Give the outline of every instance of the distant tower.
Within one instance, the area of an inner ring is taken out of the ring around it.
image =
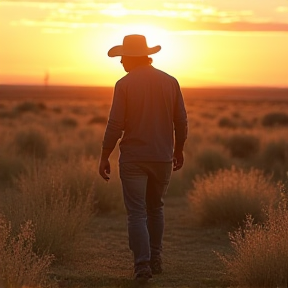
[[[45,89],[47,89],[49,84],[49,80],[50,74],[49,76],[49,71],[47,71],[45,72],[44,81],[44,85]]]

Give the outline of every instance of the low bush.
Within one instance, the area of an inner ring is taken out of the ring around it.
[[[234,134],[227,139],[225,145],[228,150],[230,153],[231,157],[238,158],[248,158],[254,155],[259,151],[260,145],[260,140],[256,136],[245,134]]]
[[[267,127],[280,126],[288,126],[288,114],[281,112],[273,112],[265,115],[262,119],[262,125]]]
[[[254,169],[246,172],[241,169],[237,169],[233,167],[229,169],[220,170],[216,173],[197,178],[193,183],[194,188],[189,191],[188,197],[194,217],[195,222],[200,225],[231,225],[238,226],[242,224],[247,214],[251,214],[257,222],[264,221],[263,208],[267,206],[275,205],[280,197],[280,193],[275,185],[273,185],[269,178],[265,177],[262,171]]]
[[[0,119],[6,119],[4,118],[11,119],[15,118],[16,115],[14,111],[9,111],[3,110],[5,111],[0,111]]]
[[[262,154],[262,158],[265,162],[267,165],[271,165],[273,163],[277,162],[284,163],[288,163],[288,142],[287,142],[284,140],[281,140],[277,141],[272,141],[267,143],[264,148]]]
[[[223,118],[220,118],[218,122],[218,126],[222,128],[229,128],[234,129],[238,127],[238,125],[236,121],[230,118],[226,117],[221,117]]]
[[[288,279],[288,208],[284,205],[275,210],[271,209],[267,214],[267,221],[262,225],[255,225],[252,217],[248,215],[244,228],[241,228],[235,232],[230,234],[230,238],[234,253],[231,255],[219,256],[223,261],[225,268],[225,273],[230,281],[234,284],[243,287],[287,287]]]
[[[35,237],[35,229],[31,221],[24,222],[21,226],[18,235],[14,236],[12,232],[11,223],[1,216],[0,220],[0,283],[2,288],[19,287],[39,287],[44,285],[49,268],[54,258],[52,255],[37,255],[33,250],[33,246],[36,240]]]
[[[94,139],[90,139],[86,140],[83,140],[84,150],[85,155],[87,158],[94,157],[92,158],[97,158],[99,155],[101,151],[101,141]]]
[[[89,125],[96,124],[103,124],[103,125],[107,123],[107,118],[103,116],[95,116],[91,118],[88,122]]]
[[[63,126],[67,127],[74,128],[78,125],[78,121],[74,118],[70,117],[64,117],[66,118],[62,118],[61,123]]]
[[[15,149],[17,154],[38,158],[45,158],[47,155],[49,142],[46,136],[39,130],[31,128],[32,129],[23,130],[25,129],[18,131],[15,135],[14,143]]]
[[[60,107],[56,107],[58,106],[54,107],[53,106],[52,111],[58,114],[62,113],[62,108]]]
[[[8,155],[0,154],[0,187],[6,187],[12,185],[13,181],[18,178],[21,174],[25,173],[26,169],[25,165],[22,159],[19,158],[12,155]]]
[[[251,129],[254,128],[255,125],[257,120],[245,120],[245,119],[241,121],[239,125],[243,128],[247,129]]]
[[[212,147],[207,147],[209,148],[203,149],[195,155],[195,158],[196,166],[199,170],[199,174],[207,174],[212,172],[216,172],[217,170],[227,168],[231,166],[231,162],[229,158],[226,156],[224,152]]]
[[[281,141],[281,139],[277,141],[272,141],[267,143],[262,150],[261,154],[259,156],[259,163],[258,165],[264,170],[269,173],[273,174],[273,178],[277,181],[282,181],[286,179],[286,174],[288,170],[288,142],[283,139]]]
[[[84,167],[79,163],[59,163],[40,166],[26,175],[23,175],[15,184],[15,188],[7,191],[4,199],[3,212],[6,217],[12,224],[12,231],[14,234],[18,233],[18,228],[23,221],[31,220],[35,225],[35,251],[48,252],[55,255],[56,259],[60,259],[64,256],[66,252],[71,252],[77,238],[82,232],[90,221],[95,204],[95,200],[94,179],[91,180],[92,171],[89,173],[88,167]]]
[[[215,119],[216,115],[214,113],[208,112],[204,112],[200,113],[200,116],[207,119]]]
[[[43,103],[27,102],[23,102],[19,104],[14,108],[15,112],[22,113],[27,112],[31,112],[36,113],[40,112],[44,110],[46,110],[46,105]]]

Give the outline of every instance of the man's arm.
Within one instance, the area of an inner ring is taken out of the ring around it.
[[[113,150],[109,149],[102,149],[101,155],[100,158],[99,169],[99,173],[104,180],[108,181],[111,178],[106,174],[110,174],[111,170],[109,159],[109,157]]]
[[[183,145],[179,145],[177,146],[175,145],[173,156],[173,171],[177,171],[177,170],[181,169],[184,163],[184,154],[183,156],[184,142]]]
[[[183,98],[178,82],[177,83],[178,93],[174,113],[174,119],[175,141],[173,159],[173,171],[176,171],[182,168],[184,161],[183,148],[184,150],[184,144],[187,138],[188,130],[188,126],[187,115]]]
[[[107,181],[111,178],[106,174],[110,174],[111,170],[109,158],[116,145],[117,141],[122,137],[122,133],[124,129],[125,123],[126,106],[125,103],[125,95],[116,83],[113,101],[105,133],[104,138],[102,145],[102,150],[100,158],[99,169],[99,173],[103,179]]]

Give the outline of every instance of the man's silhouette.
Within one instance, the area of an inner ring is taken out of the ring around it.
[[[125,206],[127,211],[128,221],[129,246],[134,255],[134,271],[135,279],[140,282],[145,282],[152,278],[152,274],[158,274],[162,272],[162,240],[164,228],[163,197],[167,190],[172,170],[176,171],[182,167],[184,161],[183,152],[184,143],[187,137],[187,117],[183,99],[179,85],[176,79],[162,71],[155,68],[151,65],[152,61],[148,56],[161,50],[160,46],[149,48],[146,43],[146,38],[141,35],[129,35],[124,37],[123,44],[111,48],[107,55],[111,57],[120,56],[124,69],[128,74],[119,80],[115,86],[113,101],[105,133],[99,167],[99,173],[105,180],[109,180],[110,169],[109,156],[120,138],[120,150],[119,165]]]

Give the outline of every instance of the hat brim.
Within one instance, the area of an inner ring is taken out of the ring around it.
[[[118,45],[113,47],[108,51],[108,55],[109,57],[124,56],[137,57],[146,56],[157,53],[158,52],[161,50],[161,46],[159,45],[145,49],[146,50],[140,51],[125,51],[123,45]]]

